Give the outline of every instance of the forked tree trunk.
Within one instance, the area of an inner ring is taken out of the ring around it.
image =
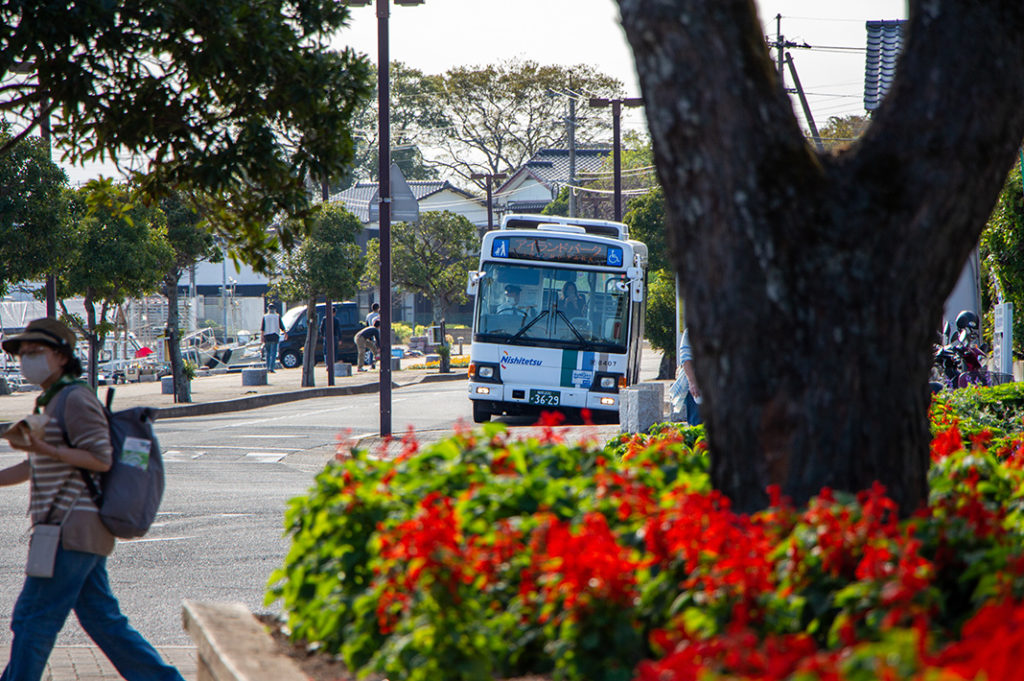
[[[931,349],[945,300],[982,229],[1024,133],[1024,4],[1017,0],[928,3],[911,1],[908,30],[895,83],[862,140],[837,156],[818,156],[807,144],[774,71],[752,0],[618,0],[626,33],[635,53],[660,180],[666,195],[668,237],[685,292],[688,320],[712,454],[712,482],[744,511],[764,507],[771,483],[801,504],[825,486],[854,491],[880,480],[907,514],[925,500],[929,441],[927,380]]]

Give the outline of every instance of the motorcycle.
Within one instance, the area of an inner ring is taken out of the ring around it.
[[[990,386],[1014,381],[1012,375],[988,371],[983,367],[987,355],[979,345],[979,327],[977,315],[969,311],[962,311],[956,319],[957,330],[955,336],[947,324],[942,333],[942,342],[937,345],[933,361],[931,386],[933,393],[946,389],[952,390],[965,387],[969,385],[982,386]]]

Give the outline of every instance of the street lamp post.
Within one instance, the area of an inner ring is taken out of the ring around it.
[[[642,106],[644,101],[640,98],[590,98],[589,103],[591,107],[604,107],[611,106],[613,118],[613,155],[614,177],[614,221],[622,221],[622,196],[620,148],[621,144],[620,133],[621,106],[635,107]]]
[[[508,175],[505,173],[475,173],[470,176],[473,180],[482,179],[486,181],[487,209],[487,222],[488,230],[493,230],[493,225],[492,189],[492,181],[503,179]]]
[[[388,436],[392,434],[391,398],[392,394],[391,377],[391,251],[390,230],[391,224],[390,147],[389,74],[389,0],[376,0],[376,11],[378,22],[378,114],[379,128],[378,191],[379,199],[380,307],[380,350],[381,354],[380,387],[380,436]],[[398,5],[422,5],[424,0],[393,0]],[[348,6],[366,6],[370,4],[370,0],[348,0]]]
[[[40,136],[46,147],[48,160],[52,160],[51,126],[50,121],[50,101],[44,97],[40,103],[39,125],[40,129]],[[56,284],[55,275],[47,274],[45,283],[46,317],[56,318]],[[12,66],[10,70],[15,73],[22,74],[29,74],[35,72],[35,66],[31,63],[19,63]]]

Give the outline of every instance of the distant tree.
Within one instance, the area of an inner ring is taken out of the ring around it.
[[[67,194],[67,178],[63,170],[48,158],[48,150],[38,137],[25,137],[5,155],[0,157],[0,297],[5,293],[9,284],[40,279],[58,266],[63,255],[67,251],[70,235],[69,222],[69,198]],[[6,144],[11,138],[9,125],[0,118],[0,145]]]
[[[280,271],[272,278],[272,288],[282,299],[294,301],[301,300],[306,302],[307,332],[304,348],[302,384],[305,388],[315,386],[315,350],[319,331],[316,310],[316,296],[325,296],[333,300],[340,300],[351,297],[358,289],[359,278],[365,268],[365,260],[355,239],[362,228],[362,223],[339,203],[327,203],[320,206],[310,218],[310,225],[306,230],[308,234],[295,249],[281,258]]]
[[[171,195],[160,201],[160,207],[165,216],[167,239],[173,254],[161,283],[162,292],[168,301],[167,329],[170,352],[169,358],[174,385],[175,402],[191,402],[190,380],[186,380],[180,346],[181,340],[178,304],[178,288],[180,280],[185,271],[200,260],[217,260],[222,256],[211,233],[202,228],[200,215],[180,195]]]
[[[475,264],[480,243],[477,230],[467,218],[447,211],[421,213],[419,223],[399,223],[392,226],[391,240],[392,252],[392,282],[398,289],[408,293],[418,293],[430,300],[433,306],[434,323],[443,323],[447,311],[451,306],[465,301],[466,274]],[[379,285],[379,242],[375,239],[368,244],[366,279],[374,285]],[[447,369],[442,363],[442,372]]]
[[[819,128],[819,136],[827,149],[834,153],[847,149],[862,135],[871,121],[867,116],[859,115],[831,116],[823,127]]]
[[[1015,355],[1024,354],[1024,191],[1022,187],[1020,166],[1015,164],[1008,176],[986,227],[981,236],[980,253],[987,291],[986,300],[998,301],[1001,290],[1003,302],[1013,302],[1013,334]]]
[[[279,242],[290,245],[302,220],[273,235],[264,229],[277,215],[302,216],[311,210],[304,179],[343,176],[353,158],[351,119],[369,95],[370,64],[350,50],[330,51],[329,40],[347,23],[348,5],[330,0],[283,0],[271,4],[237,0],[130,3],[82,0],[70,11],[67,3],[17,2],[0,4],[0,114],[12,113],[31,123],[0,148],[2,156],[37,126],[43,116],[53,116],[55,144],[69,161],[130,159],[143,162],[145,175],[135,179],[141,190],[156,198],[181,190],[216,231],[234,241],[245,258],[261,269]],[[36,73],[21,76],[12,73],[14,64],[31,64]]]
[[[166,218],[159,208],[129,201],[130,189],[122,187],[112,195],[108,192],[97,195],[92,193],[94,186],[88,185],[75,193],[72,210],[74,236],[72,249],[67,255],[67,262],[57,276],[58,296],[64,317],[89,342],[88,369],[90,383],[95,388],[97,384],[97,355],[113,325],[110,314],[128,298],[140,297],[156,292],[173,259],[173,250],[167,239]],[[69,314],[63,298],[83,296],[85,319]]]
[[[909,0],[906,38],[892,86],[858,143],[837,156],[818,154],[808,145],[771,61],[754,2],[618,0],[623,27],[634,53],[661,184],[664,189],[670,254],[682,279],[709,444],[711,483],[744,512],[766,506],[772,484],[799,506],[825,487],[855,492],[880,482],[906,515],[927,502],[930,435],[928,379],[935,331],[945,301],[976,244],[1024,135],[1024,6],[1019,0],[964,3]]]
[[[551,94],[571,89],[597,96],[617,96],[624,88],[621,82],[586,65],[566,66],[544,66],[532,61],[507,61],[492,65],[453,68],[440,77],[438,87],[445,127],[439,130],[433,141],[438,152],[430,157],[430,162],[483,188],[482,181],[470,180],[473,173],[495,173],[518,167],[541,148],[565,146],[565,99]],[[607,112],[596,112],[588,107],[577,107],[577,142],[585,143],[611,125]]]
[[[562,216],[568,216],[569,212],[569,199],[570,187],[562,187],[555,199],[542,209],[541,214],[545,215]]]
[[[438,77],[430,76],[401,62],[395,61],[390,64],[390,105],[389,110],[391,131],[392,161],[399,166],[407,180],[425,180],[437,178],[438,173],[424,158],[416,141],[426,138],[431,132],[444,127],[445,123],[439,107]],[[378,181],[379,143],[377,81],[376,67],[371,66],[373,89],[372,95],[354,119],[356,154],[349,181],[341,183],[346,187],[358,180]]]
[[[675,275],[669,258],[666,235],[665,208],[664,194],[659,186],[645,194],[636,198],[629,204],[630,210],[624,217],[624,221],[630,227],[630,237],[646,244],[648,248],[649,282],[645,329],[645,335],[653,347],[663,352],[658,375],[659,379],[673,378],[675,374],[676,358],[676,304]]]

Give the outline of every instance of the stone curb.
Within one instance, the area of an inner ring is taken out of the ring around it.
[[[279,651],[272,639],[243,603],[208,603],[185,600],[182,609],[183,627],[196,644],[197,654],[197,678],[201,681],[300,681],[306,677],[294,660]]]

